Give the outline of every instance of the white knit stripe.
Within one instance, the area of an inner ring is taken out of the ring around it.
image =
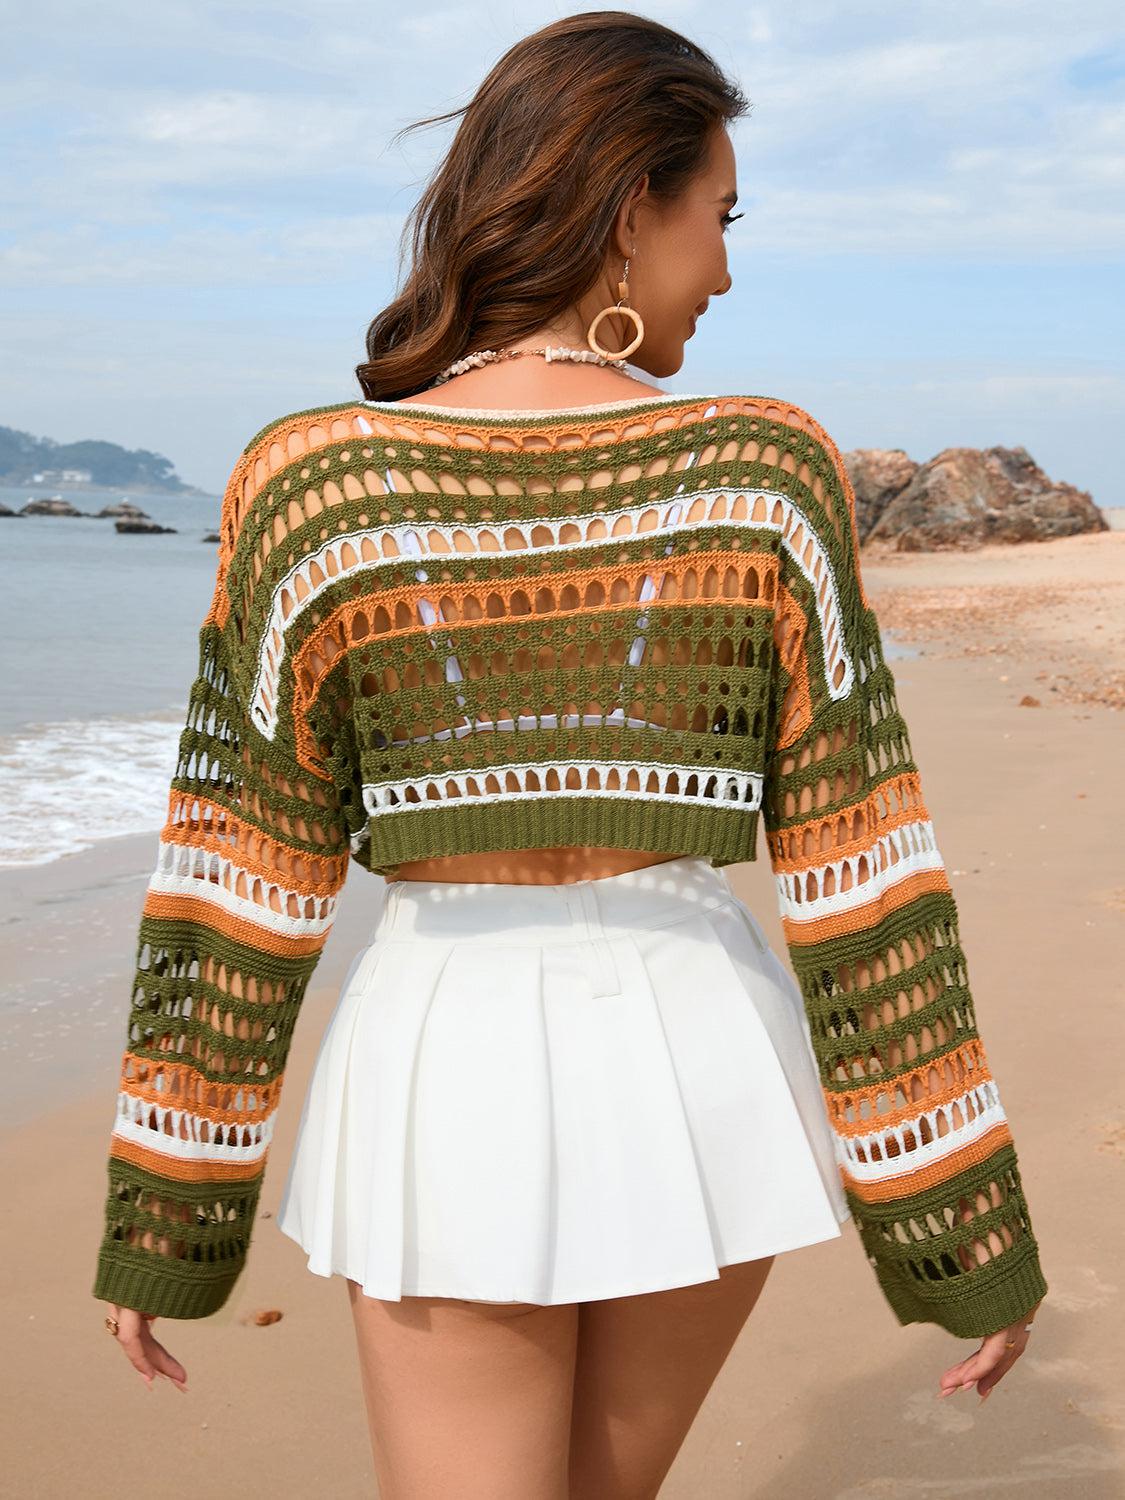
[[[513,763],[423,777],[363,784],[363,803],[370,817],[422,811],[441,805],[500,803],[547,798],[604,796],[631,800],[691,805],[727,804],[748,812],[760,808],[763,777],[756,773],[629,761],[570,760],[533,763]],[[581,784],[576,787],[560,785],[571,771],[578,771]],[[635,773],[641,790],[631,790],[619,785]]]
[[[830,560],[803,512],[788,495],[770,490],[739,490],[730,487],[691,491],[610,511],[481,523],[390,524],[335,534],[293,566],[275,587],[266,624],[258,646],[258,664],[250,708],[261,734],[271,740],[276,732],[280,667],[286,650],[286,628],[327,589],[348,574],[395,566],[412,557],[446,560],[449,555],[544,557],[554,553],[593,548],[643,535],[648,540],[706,529],[720,523],[744,529],[779,533],[784,545],[812,587],[825,654],[824,673],[829,696],[835,701],[849,696],[856,670],[844,643],[843,621],[836,578]],[[704,518],[688,521],[681,519],[697,501],[711,502]],[[433,604],[421,611],[423,625],[435,623]],[[505,536],[516,532],[524,546],[506,548]],[[642,532],[640,520],[655,513],[658,524]],[[579,539],[560,541],[563,528],[578,530]],[[730,515],[738,500],[747,501],[745,516]],[[448,550],[434,550],[433,537],[440,537]],[[547,533],[551,541],[532,543],[532,536]],[[393,538],[395,555],[385,554],[386,542]],[[365,543],[378,554],[373,558],[362,555]],[[457,547],[457,536],[471,544],[466,550]],[[288,616],[281,605],[284,594],[290,599]],[[415,569],[420,582],[428,577],[424,568]]]
[[[979,1139],[996,1124],[1006,1119],[995,1080],[984,1079],[955,1100],[940,1104],[892,1127],[860,1135],[835,1135],[837,1159],[858,1182],[877,1182],[907,1175],[948,1158]],[[920,1121],[926,1121],[932,1137],[928,1144],[918,1144]],[[887,1155],[887,1147],[892,1142],[898,1145],[898,1155]],[[938,1136],[939,1119],[948,1125],[948,1133]],[[954,1118],[954,1108],[959,1110],[964,1123],[958,1127]],[[916,1144],[908,1149],[906,1138],[909,1134]],[[970,1107],[977,1113],[969,1119]],[[859,1159],[861,1150],[866,1160]]]
[[[491,731],[502,732],[533,731],[540,728],[619,727],[664,731],[667,727],[641,718],[625,715],[623,709],[619,708],[607,713],[565,714],[560,716],[553,713],[527,714],[494,720],[481,718],[421,735],[390,740],[390,744],[395,747],[463,738],[472,734]]]
[[[184,1108],[158,1104],[122,1089],[118,1094],[112,1136],[154,1153],[180,1161],[230,1163],[249,1166],[264,1158],[273,1137],[276,1108],[255,1122],[229,1124],[218,1122]],[[165,1123],[170,1117],[172,1134],[165,1130]],[[156,1121],[156,1128],[145,1123],[150,1117]],[[214,1139],[219,1132],[225,1138],[221,1141]],[[187,1139],[181,1139],[181,1130],[186,1130]]]
[[[335,918],[338,895],[310,896],[246,870],[227,855],[161,839],[156,865],[148,884],[149,892],[196,899],[266,932],[289,939],[327,935]],[[244,897],[235,889],[241,877],[250,893]],[[290,901],[295,902],[301,915],[289,916]],[[271,899],[275,897],[280,910],[274,910]]]
[[[944,863],[937,846],[932,821],[917,820],[888,831],[876,839],[869,849],[795,872],[775,875],[779,905],[783,917],[799,921],[809,921],[863,907],[905,879],[921,871],[944,869]],[[834,881],[833,894],[822,895],[830,871]],[[843,889],[845,871],[849,876],[850,889]]]

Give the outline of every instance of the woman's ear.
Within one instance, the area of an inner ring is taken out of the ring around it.
[[[617,253],[623,258],[632,256],[636,247],[638,224],[641,217],[641,206],[648,202],[650,177],[647,171],[634,185],[620,206],[615,219],[613,242]]]

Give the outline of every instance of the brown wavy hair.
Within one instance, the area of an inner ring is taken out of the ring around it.
[[[601,275],[616,212],[628,191],[647,171],[653,195],[673,201],[705,164],[711,131],[749,112],[749,102],[708,53],[683,36],[650,18],[622,11],[591,11],[560,18],[516,43],[496,63],[465,107],[413,122],[395,135],[463,115],[454,139],[404,226],[399,253],[412,236],[412,267],[403,290],[369,325],[366,337],[367,358],[355,371],[366,400],[396,400],[429,387],[442,369],[474,349],[498,347],[532,333],[574,304]]]

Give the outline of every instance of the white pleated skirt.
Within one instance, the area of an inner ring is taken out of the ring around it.
[[[370,943],[355,956],[318,1048],[276,1222],[306,1252],[311,1273],[351,1277],[370,1297],[444,1296],[488,1302],[567,1303],[642,1293],[717,1279],[719,1268],[840,1236],[848,1211],[800,992],[723,873],[701,857],[686,856],[611,877],[548,885],[391,881]]]

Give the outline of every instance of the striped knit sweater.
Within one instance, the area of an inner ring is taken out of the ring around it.
[[[387,876],[403,861],[466,851],[589,845],[706,856],[717,866],[753,859],[762,820],[792,962],[800,983],[849,1207],[879,1284],[899,1323],[928,1321],[973,1338],[1020,1319],[1046,1292],[1010,1130],[976,1025],[954,904],[858,564],[853,493],[835,443],[801,408],[759,397],[670,395],[540,413],[469,411],[364,401],[311,409],[269,424],[243,450],[224,494],[217,574],[156,862],[141,913],[137,966],[108,1165],[109,1186],[94,1296],[170,1318],[204,1317],[225,1303],[247,1258],[293,1030],[351,862]]]

